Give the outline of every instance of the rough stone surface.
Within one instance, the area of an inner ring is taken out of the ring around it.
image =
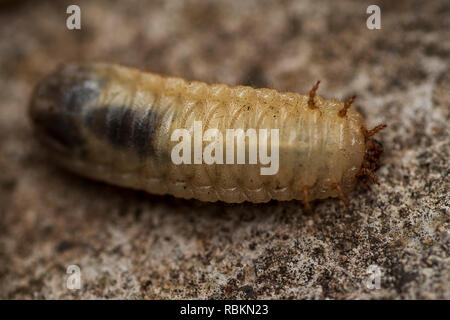
[[[68,31],[65,26],[67,3],[44,1],[9,2],[0,6],[0,241],[0,298],[132,298],[266,298],[359,299],[450,298],[449,245],[449,211],[450,7],[449,1],[376,1],[381,8],[382,30],[366,29],[366,7],[374,1],[153,1],[149,4],[138,0],[122,2],[102,1],[78,1],[82,11],[82,31]],[[380,183],[368,191],[362,184],[350,196],[350,207],[346,211],[337,199],[314,202],[314,214],[307,214],[299,202],[231,205],[203,203],[149,195],[85,180],[54,167],[35,143],[26,111],[31,90],[40,78],[64,61],[95,60],[116,62],[162,73],[211,82],[251,85],[306,93],[317,79],[323,80],[318,93],[327,98],[345,98],[357,92],[356,108],[365,115],[369,127],[383,122],[389,125],[379,136],[385,148],[383,166],[378,172]],[[82,290],[66,289],[66,268],[73,263],[81,267]],[[381,270],[381,288],[371,290],[363,283],[370,275],[366,269],[376,264]]]

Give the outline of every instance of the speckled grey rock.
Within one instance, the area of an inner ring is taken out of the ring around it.
[[[126,298],[310,298],[353,299],[402,298],[450,299],[449,244],[449,207],[450,13],[449,1],[378,1],[382,14],[382,30],[368,30],[365,25],[368,1],[332,1],[328,3],[312,1],[181,1],[129,2],[112,3],[107,1],[79,1],[82,12],[82,31],[70,31],[65,28],[66,2],[40,1],[0,6],[0,156],[0,298]],[[191,79],[232,84],[245,84],[306,93],[317,79],[322,79],[319,95],[343,99],[357,92],[356,108],[364,114],[370,126],[385,122],[389,127],[379,136],[385,148],[383,166],[378,172],[380,183],[369,191],[361,184],[351,195],[348,211],[336,199],[314,202],[314,213],[309,216],[298,202],[232,205],[203,203],[149,195],[85,180],[54,167],[35,143],[26,112],[27,105],[33,85],[59,63],[74,60],[106,60]],[[74,264],[81,268],[81,290],[68,290],[66,268]],[[370,265],[376,265],[381,273],[379,289],[367,287]]]

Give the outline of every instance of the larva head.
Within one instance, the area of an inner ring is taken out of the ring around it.
[[[377,170],[380,166],[380,161],[381,155],[383,152],[383,148],[382,144],[378,141],[372,138],[366,138],[365,149],[366,147],[365,152],[364,161],[362,167],[369,170],[373,172]]]
[[[373,181],[371,182],[377,183],[377,179],[374,173],[380,166],[380,157],[383,151],[383,148],[380,142],[379,142],[371,137],[385,128],[386,128],[386,124],[381,124],[370,130],[368,130],[362,127],[362,133],[365,139],[365,153],[363,162],[357,176],[361,176],[365,175],[369,177]]]
[[[80,147],[83,141],[78,124],[77,117],[79,117],[84,107],[97,98],[102,86],[102,81],[87,67],[80,65],[69,64],[61,67],[57,70],[49,75],[40,82],[34,92],[29,107],[29,113],[39,138],[49,147],[61,151],[72,151]]]

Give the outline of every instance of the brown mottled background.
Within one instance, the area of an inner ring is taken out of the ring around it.
[[[127,299],[168,298],[308,298],[318,299],[439,298],[450,299],[449,208],[450,1],[224,1],[136,1],[76,1],[82,12],[82,31],[70,31],[65,28],[66,6],[73,1],[1,1],[0,9],[0,298],[123,298]],[[26,112],[33,85],[60,63],[77,60],[96,60],[116,62],[170,75],[211,82],[252,85],[306,93],[317,79],[323,80],[318,93],[327,98],[345,98],[357,92],[356,108],[364,114],[370,126],[384,122],[389,126],[380,136],[385,148],[384,165],[378,172],[380,183],[369,191],[360,185],[352,194],[349,211],[334,199],[316,202],[314,215],[307,214],[298,202],[232,205],[203,203],[149,195],[89,181],[62,171],[51,164],[35,143]],[[73,291],[66,289],[66,267],[72,264],[80,265],[82,275],[82,289]],[[368,30],[366,8],[370,3],[381,6],[382,30]],[[362,282],[368,277],[367,268],[375,263],[382,269],[381,289],[369,290]]]

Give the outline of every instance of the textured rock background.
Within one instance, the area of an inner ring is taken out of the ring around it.
[[[450,298],[449,245],[449,211],[450,1],[375,1],[382,9],[382,30],[366,29],[366,8],[372,1],[198,1],[78,1],[82,11],[82,31],[68,31],[65,26],[67,2],[34,1],[8,2],[0,7],[0,298],[328,298],[337,299],[374,298]],[[26,111],[31,91],[36,82],[63,61],[100,60],[121,63],[161,73],[210,82],[251,85],[306,93],[317,79],[323,80],[318,93],[327,98],[345,98],[357,92],[356,108],[366,116],[369,126],[385,122],[389,127],[379,136],[385,147],[384,165],[378,172],[380,183],[369,191],[360,185],[351,195],[350,210],[345,210],[337,200],[316,201],[314,214],[308,215],[298,202],[232,205],[203,203],[149,195],[89,181],[62,171],[49,163],[34,141]],[[83,288],[73,292],[66,288],[66,267],[72,264],[80,265]],[[370,290],[361,282],[368,278],[367,268],[375,263],[382,269],[381,290]]]

